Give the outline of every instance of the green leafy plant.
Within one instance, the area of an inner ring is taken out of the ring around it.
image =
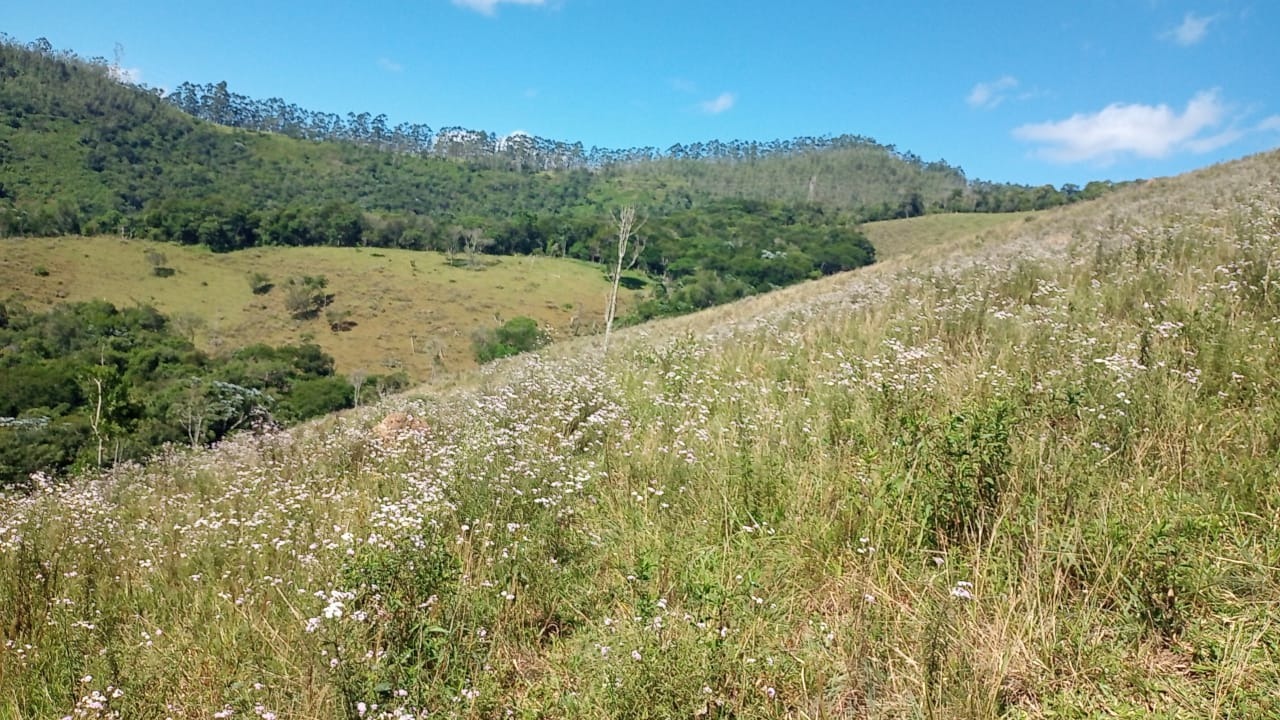
[[[1010,464],[1010,433],[1014,420],[1011,405],[1002,399],[953,413],[943,422],[927,420],[916,430],[922,434],[915,446],[922,465],[918,484],[911,492],[920,493],[923,526],[940,546],[965,541],[988,528],[1006,487],[1006,479]]]
[[[268,275],[262,272],[253,272],[248,277],[249,285],[254,295],[264,295],[270,293],[275,286]]]
[[[473,347],[476,360],[483,364],[497,359],[535,350],[545,346],[550,340],[549,335],[539,327],[533,318],[521,316],[508,321],[496,329],[479,331],[473,338]]]
[[[328,282],[324,275],[317,276],[307,275],[291,278],[286,285],[284,301],[286,309],[294,319],[303,320],[316,317],[320,311],[332,301],[332,295],[325,292]]]

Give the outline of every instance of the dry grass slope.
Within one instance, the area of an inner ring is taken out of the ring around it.
[[[340,372],[384,373],[388,367],[402,368],[414,378],[423,379],[474,367],[470,344],[472,332],[521,315],[533,317],[560,338],[571,335],[574,317],[585,332],[602,323],[609,282],[598,268],[577,261],[538,257],[481,257],[477,269],[451,265],[443,254],[372,248],[261,248],[228,254],[214,254],[204,249],[109,237],[2,239],[4,251],[0,264],[0,278],[12,297],[24,300],[33,307],[47,307],[60,302],[104,299],[120,306],[146,302],[190,327],[199,346],[210,351],[228,350],[259,342],[272,344],[295,343],[309,338],[335,357]],[[324,275],[334,303],[311,320],[294,320],[284,306],[284,287],[290,277]],[[268,295],[253,295],[248,277],[261,271],[276,285]],[[175,274],[167,278],[154,275],[148,253],[162,253]],[[346,332],[333,332],[325,318],[331,310],[355,324]],[[627,291],[619,300],[625,306],[636,293]]]
[[[1280,155],[1274,153],[1127,190],[1104,200],[981,231],[980,243],[912,251],[875,267],[706,313],[625,330],[604,362],[595,339],[572,340],[541,354],[497,363],[468,383],[273,435],[239,437],[210,452],[172,452],[145,468],[127,467],[0,501],[0,717],[492,718],[846,718],[1280,717],[1280,489]]]

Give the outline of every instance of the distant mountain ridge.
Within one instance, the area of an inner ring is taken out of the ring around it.
[[[0,38],[0,157],[8,170],[0,181],[0,234],[49,234],[141,230],[148,225],[146,214],[168,204],[190,202],[259,207],[297,203],[313,207],[336,203],[374,220],[395,216],[390,233],[415,230],[429,236],[440,225],[493,225],[525,213],[598,214],[619,201],[633,201],[660,215],[720,198],[815,204],[870,220],[934,211],[1024,210],[1072,201],[1106,189],[1034,188],[968,182],[961,170],[942,161],[930,162],[856,135],[763,142],[715,140],[657,148],[603,149],[520,134],[502,137],[484,131],[406,123],[391,125],[384,115],[311,112],[277,98],[261,101],[229,91],[225,82],[206,85],[184,83],[170,93],[128,84],[105,59],[87,60],[38,40],[25,45],[6,37]],[[227,134],[208,123],[257,132]]]
[[[567,142],[519,132],[506,135],[452,126],[435,129],[420,123],[391,124],[386,115],[349,112],[344,115],[305,109],[279,98],[260,100],[229,91],[226,81],[201,85],[185,82],[163,98],[190,116],[229,127],[275,133],[306,140],[350,142],[382,150],[478,163],[485,166],[520,171],[586,170],[653,176],[684,183],[693,193],[710,197],[817,203],[829,207],[862,211],[872,219],[921,214],[929,209],[952,211],[1012,211],[1038,209],[1100,194],[1109,184],[1096,184],[1088,193],[1068,186],[1060,191],[1042,186],[1022,197],[991,199],[1031,188],[1006,184],[968,181],[963,170],[942,160],[929,161],[861,135],[807,136],[781,140],[713,140],[674,144],[665,150],[650,146],[612,149]]]

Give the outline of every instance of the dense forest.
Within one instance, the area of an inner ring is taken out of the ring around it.
[[[165,443],[201,445],[216,441],[234,430],[291,423],[351,406],[358,400],[356,388],[335,373],[333,360],[314,345],[288,347],[250,346],[220,357],[200,352],[163,315],[148,307],[118,309],[107,302],[65,304],[47,312],[32,312],[20,306],[0,304],[0,462],[0,487],[23,483],[32,471],[56,472],[74,466],[99,466],[147,457]],[[404,386],[408,378],[372,376],[361,380],[360,394],[366,399]]]

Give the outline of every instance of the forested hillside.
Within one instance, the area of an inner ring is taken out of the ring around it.
[[[1,45],[0,156],[7,170],[0,193],[0,234],[21,235],[114,233],[206,246],[220,252],[265,245],[381,246],[472,253],[556,255],[603,262],[614,231],[609,211],[624,201],[643,207],[649,251],[635,259],[658,279],[648,314],[663,314],[710,305],[750,293],[865,264],[875,259],[873,249],[856,234],[857,213],[813,204],[750,200],[720,201],[677,185],[667,193],[650,192],[617,164],[541,170],[516,162],[518,142],[495,145],[489,155],[467,150],[460,130],[434,134],[421,127],[383,132],[381,122],[330,123],[321,139],[299,139],[281,133],[227,128],[183,113],[155,93],[116,82],[111,66],[55,51],[45,45],[20,46],[12,42]],[[247,99],[226,96],[221,84],[196,97],[191,109],[215,119],[241,124],[261,115]],[[396,140],[408,136],[434,140],[431,151]]]
[[[967,180],[963,171],[942,160],[931,162],[860,135],[801,137],[785,140],[715,140],[676,144],[664,150],[653,147],[610,149],[517,133],[506,136],[458,127],[444,127],[436,131],[421,123],[391,123],[385,115],[349,112],[345,115],[303,109],[280,98],[258,100],[230,91],[225,81],[206,85],[184,83],[164,99],[189,115],[229,127],[275,133],[303,139],[353,143],[382,150],[451,159],[519,172],[591,169],[609,185],[642,190],[646,204],[667,208],[686,207],[697,199],[730,198],[812,203],[852,211],[870,220],[916,216],[929,212],[1005,212],[1043,209],[1097,197],[1115,188],[1114,182],[1096,181],[1082,188],[1068,184],[1059,189]]]
[[[1029,188],[968,182],[961,170],[942,161],[930,162],[859,136],[759,142],[713,140],[667,148],[602,149],[519,134],[506,137],[455,127],[432,128],[419,123],[391,124],[386,117],[365,112],[340,115],[303,109],[278,98],[260,101],[229,91],[225,82],[207,85],[183,84],[169,94],[116,81],[116,70],[103,59],[85,60],[41,40],[25,45],[6,37],[0,44],[0,156],[7,168],[0,191],[0,235],[129,232],[230,250],[252,244],[368,244],[445,249],[467,229],[507,238],[536,223],[561,236],[606,233],[608,209],[622,201],[638,204],[656,219],[676,211],[705,206],[714,199],[760,200],[789,205],[811,204],[842,213],[839,222],[911,216],[938,210],[1027,210],[1096,195],[1106,188]],[[545,238],[528,235],[488,246],[494,253],[546,250]],[[588,242],[576,254],[590,257]]]
[[[154,93],[113,81],[110,66],[84,61],[70,54],[0,44],[0,113],[0,153],[6,167],[0,229],[5,234],[52,234],[113,232],[156,233],[175,240],[201,242],[222,250],[250,242],[250,225],[274,226],[257,239],[267,244],[413,244],[421,241],[410,229],[436,230],[431,218],[496,220],[517,211],[537,212],[580,203],[586,194],[586,174],[536,176],[381,151],[353,143],[306,143],[267,133],[233,132],[179,112]],[[401,224],[390,229],[380,222],[385,213],[394,214]]]

